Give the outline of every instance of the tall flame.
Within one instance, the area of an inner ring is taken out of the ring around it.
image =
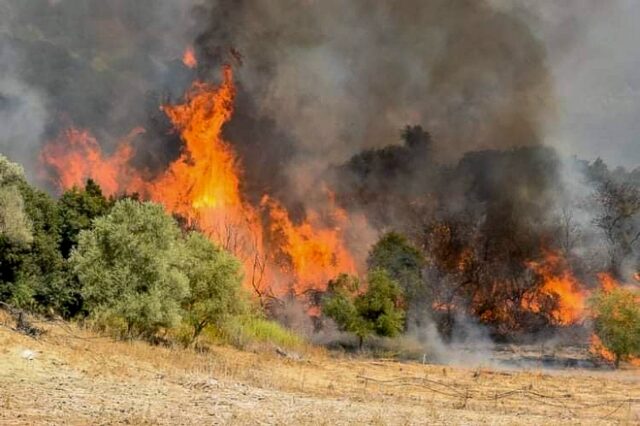
[[[348,225],[349,219],[345,211],[336,206],[331,195],[327,204],[329,210],[328,225],[323,216],[312,210],[306,211],[306,218],[299,223],[292,221],[288,211],[276,200],[265,194],[259,211],[243,199],[241,189],[242,173],[238,159],[230,144],[222,138],[222,128],[232,117],[236,92],[231,68],[227,66],[223,68],[223,79],[220,86],[196,81],[188,92],[182,104],[161,106],[184,143],[181,155],[156,179],[143,181],[129,163],[134,152],[130,144],[131,138],[124,140],[112,156],[104,156],[96,139],[83,131],[70,130],[43,149],[42,160],[57,172],[59,188],[63,189],[82,184],[86,178],[94,178],[110,194],[121,192],[138,192],[144,197],[164,205],[168,211],[178,214],[197,226],[214,240],[237,255],[245,263],[245,280],[259,294],[266,292],[265,285],[271,293],[276,295],[292,290],[298,295],[309,289],[323,289],[329,279],[342,272],[356,272],[356,264],[344,241],[343,229]],[[267,251],[264,235],[267,231],[270,237]]]
[[[196,82],[186,96],[186,103],[179,105],[162,107],[174,126],[178,130],[185,145],[181,156],[171,164],[165,174],[153,184],[152,198],[163,203],[171,211],[177,212],[191,219],[196,219],[204,212],[213,209],[237,209],[242,208],[239,171],[235,154],[221,136],[222,126],[232,117],[235,92],[230,67],[225,67],[223,74],[224,78],[220,86]]]

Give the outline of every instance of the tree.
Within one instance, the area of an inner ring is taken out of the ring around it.
[[[394,337],[402,331],[404,326],[404,311],[401,306],[402,291],[398,284],[392,279],[387,271],[380,269],[369,272],[367,279],[368,288],[364,293],[358,294],[360,285],[358,279],[344,274],[329,283],[328,293],[323,302],[323,313],[333,319],[342,330],[355,334],[359,339],[359,345],[361,349],[365,338],[374,333],[380,336]]]
[[[59,311],[67,295],[64,290],[63,260],[58,250],[59,232],[59,216],[56,203],[49,195],[30,186],[26,180],[21,167],[0,156],[0,219],[2,231],[0,235],[0,299],[20,307],[43,311]]]
[[[594,197],[599,210],[593,222],[603,233],[606,238],[609,247],[610,269],[614,274],[621,276],[621,264],[628,256],[632,255],[640,241],[640,188],[631,182],[617,180],[605,174],[597,184],[597,188]]]
[[[4,156],[0,155],[0,238],[6,241],[22,245],[26,245],[32,242],[31,225],[24,208],[24,201],[20,192],[19,186],[25,182],[23,169],[18,165],[7,160]]]
[[[104,196],[100,187],[94,180],[88,179],[84,189],[75,187],[64,192],[58,201],[61,220],[61,230],[60,251],[65,258],[68,258],[72,248],[76,245],[80,231],[90,229],[92,220],[100,216],[106,215],[113,204]]]
[[[81,292],[87,309],[92,317],[101,325],[108,325],[120,328],[121,334],[127,337],[140,336],[151,340],[160,329],[176,325],[180,319],[180,304],[189,293],[188,278],[180,267],[184,260],[184,251],[179,229],[174,219],[167,215],[161,206],[151,203],[141,203],[128,198],[116,203],[108,215],[94,220],[92,229],[80,232],[78,246],[71,252],[70,263],[82,287]]]
[[[185,314],[185,319],[193,329],[191,342],[195,341],[205,327],[211,324],[219,323],[230,315],[239,313],[243,308],[241,289],[242,278],[239,261],[229,253],[218,247],[200,233],[191,232],[185,242],[186,253],[184,267],[185,272],[189,280],[190,293],[183,303]]]
[[[605,347],[614,354],[616,368],[621,360],[630,356],[640,356],[640,294],[622,289],[615,289],[609,292],[600,291],[593,296],[590,302],[594,315],[595,331]]]
[[[425,260],[421,252],[408,241],[405,236],[394,232],[389,232],[382,236],[370,251],[367,261],[369,270],[381,269],[387,271],[390,277],[399,284],[402,289],[409,311],[415,314],[414,320],[419,321],[418,315],[424,312],[424,308],[431,305],[432,296],[422,275],[422,271],[425,265]]]

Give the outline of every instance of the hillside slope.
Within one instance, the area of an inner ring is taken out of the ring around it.
[[[5,317],[0,326],[0,424],[7,424],[277,424],[524,424],[640,424],[640,375],[637,371],[597,372],[570,371],[557,373],[495,371],[380,361],[337,358],[312,350],[298,359],[288,358],[268,349],[255,352],[243,352],[227,348],[215,348],[206,353],[150,346],[139,342],[116,342],[64,323],[38,323],[47,332],[37,340],[14,331]]]

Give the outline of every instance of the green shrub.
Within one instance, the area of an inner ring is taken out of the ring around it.
[[[151,203],[142,203],[128,199],[117,201],[109,215],[95,219],[93,229],[80,232],[78,245],[71,254],[70,263],[82,287],[82,295],[85,305],[93,320],[106,325],[125,324],[122,334],[128,337],[138,336],[150,339],[161,329],[177,325],[181,318],[180,305],[189,292],[188,278],[182,269],[184,254],[179,228],[173,219],[164,213],[162,206]]]
[[[615,289],[609,292],[598,291],[590,301],[594,317],[595,331],[605,347],[614,354],[616,368],[620,361],[630,356],[640,356],[640,294],[622,289]]]
[[[240,262],[229,253],[219,248],[201,234],[193,232],[189,234],[185,242],[185,257],[183,268],[189,282],[190,292],[183,302],[184,319],[192,327],[192,337],[188,343],[194,342],[205,327],[211,324],[220,324],[231,315],[238,314],[243,310],[245,297],[241,288],[242,278]]]
[[[358,294],[359,288],[359,282],[356,278],[344,275],[329,283],[328,294],[323,301],[323,313],[334,320],[341,330],[355,334],[359,339],[359,347],[362,348],[364,339],[372,334],[382,336],[393,337],[401,333],[404,327],[404,311],[401,306],[402,291],[397,283],[391,278],[386,270],[379,269],[370,272],[367,279],[368,288],[363,294]]]

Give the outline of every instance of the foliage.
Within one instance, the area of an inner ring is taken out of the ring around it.
[[[223,322],[214,326],[210,326],[205,329],[204,335],[213,341],[229,344],[242,349],[254,344],[271,344],[286,349],[298,349],[304,345],[304,340],[298,335],[274,321],[268,320],[258,315],[244,314],[246,315],[233,316],[228,318]]]
[[[422,270],[426,264],[421,252],[410,243],[404,235],[394,232],[390,232],[383,235],[370,251],[367,261],[369,270],[382,269],[387,271],[392,279],[396,281],[402,289],[407,303],[409,307],[430,306],[431,295],[425,281],[422,277]]]
[[[397,282],[392,279],[387,271],[382,269],[378,269],[370,272],[367,278],[368,289],[363,293],[358,295],[359,285],[358,279],[347,275],[342,275],[329,283],[328,294],[323,303],[323,313],[333,319],[342,330],[353,333],[360,339],[360,348],[365,338],[374,333],[380,336],[394,337],[400,333],[404,326],[404,311],[400,304],[402,296],[402,291]]]
[[[622,359],[631,356],[640,356],[640,294],[622,289],[615,289],[609,292],[601,291],[595,294],[591,300],[591,305],[595,318],[595,331],[605,347],[614,354],[616,367]]]
[[[61,224],[60,231],[61,235],[60,246],[60,251],[66,259],[69,255],[72,248],[77,244],[79,232],[90,228],[92,220],[103,215],[107,214],[112,204],[103,194],[101,189],[95,181],[89,179],[86,184],[84,189],[75,187],[63,193],[58,202],[60,212]]]
[[[41,311],[63,311],[69,295],[65,290],[64,261],[58,250],[59,234],[59,213],[55,201],[45,193],[34,188],[28,184],[20,167],[7,161],[4,157],[0,157],[0,209],[7,220],[1,220],[9,231],[0,234],[0,299],[20,307]]]
[[[26,245],[32,242],[31,226],[24,208],[24,201],[20,192],[20,185],[24,183],[24,172],[20,166],[7,160],[4,156],[0,155],[0,238],[5,241],[21,245]]]
[[[193,328],[192,341],[196,339],[203,329],[210,324],[219,324],[231,315],[241,312],[243,307],[243,296],[241,292],[241,285],[242,279],[239,261],[229,253],[219,248],[201,234],[192,231],[187,238],[185,244],[185,262],[183,267],[189,281],[190,293],[183,303],[185,314],[185,320]]]
[[[179,230],[174,220],[165,214],[161,206],[150,203],[141,203],[128,199],[117,202],[108,215],[94,220],[93,229],[80,232],[78,245],[71,254],[70,263],[82,287],[82,294],[87,308],[95,320],[103,324],[121,324],[120,333],[127,337],[140,336],[151,339],[161,328],[175,326],[180,320],[180,303],[189,294],[188,278],[180,267],[184,255]]]

